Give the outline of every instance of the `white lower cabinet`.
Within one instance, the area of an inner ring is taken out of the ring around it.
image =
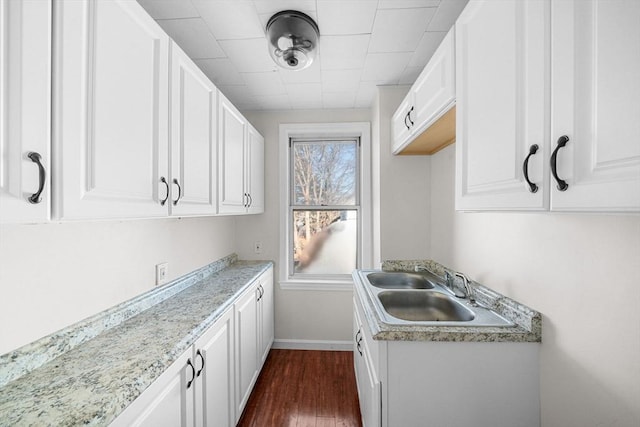
[[[538,427],[540,423],[538,343],[500,342],[439,342],[417,341],[373,341],[359,297],[356,293],[354,300],[354,329],[355,335],[354,354],[356,375],[363,426],[402,427],[444,426],[451,427],[485,426],[498,427]]]
[[[193,366],[193,349],[189,348],[153,383],[129,406],[114,421],[110,426],[115,427],[192,427],[194,423],[194,403],[193,382],[195,372]]]
[[[250,395],[273,341],[273,268],[269,268],[252,283],[241,297],[217,319],[213,325],[128,407],[113,421],[112,426],[187,427],[230,427],[235,426]]]
[[[253,285],[238,301],[235,305],[236,348],[236,423],[240,417],[249,397],[273,342],[273,269],[269,269],[258,278]]]

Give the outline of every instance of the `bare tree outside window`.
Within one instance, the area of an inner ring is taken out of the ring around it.
[[[358,194],[358,140],[348,140],[346,141],[292,141],[292,186],[291,199],[293,234],[293,252],[294,274],[349,274],[357,266]]]

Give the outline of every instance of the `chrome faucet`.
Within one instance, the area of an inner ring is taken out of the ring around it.
[[[454,272],[455,276],[460,277],[463,281],[463,285],[465,290],[466,296],[468,298],[470,306],[477,306],[477,303],[474,294],[473,289],[470,284],[468,278],[463,274],[458,272]]]

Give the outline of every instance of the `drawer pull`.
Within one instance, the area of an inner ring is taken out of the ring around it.
[[[33,204],[39,204],[42,200],[41,195],[44,189],[46,178],[46,172],[44,167],[42,163],[42,158],[40,154],[36,152],[28,152],[27,157],[37,164],[39,171],[39,186],[37,192],[32,194],[28,199],[29,202]]]
[[[192,373],[192,377],[191,380],[188,381],[186,389],[187,388],[188,390],[191,386],[196,377],[196,371],[191,359],[188,359],[187,364],[191,369]]]
[[[557,182],[557,189],[560,191],[566,191],[568,187],[567,182],[562,179],[558,177],[557,170],[557,154],[560,148],[564,148],[569,140],[569,136],[563,135],[558,139],[556,147],[551,156],[550,162],[551,170],[553,176]]]
[[[539,148],[537,144],[533,144],[529,149],[529,153],[526,157],[523,164],[523,171],[524,177],[529,187],[529,191],[532,193],[536,193],[539,187],[534,183],[530,181],[528,174],[528,163],[531,156],[535,154]]]
[[[197,350],[196,356],[199,356],[201,360],[202,364],[201,368],[198,370],[195,376],[198,377],[199,377],[204,369],[205,365],[205,360],[203,355],[200,350]]]
[[[169,185],[165,177],[161,177],[160,180],[160,182],[164,183],[166,188],[166,197],[160,201],[161,206],[164,206],[167,201],[169,197],[170,189],[169,190]]]

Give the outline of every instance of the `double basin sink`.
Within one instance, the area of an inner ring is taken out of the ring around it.
[[[370,271],[357,272],[363,284],[373,301],[380,316],[385,323],[396,324],[412,324],[446,326],[513,326],[511,322],[493,311],[479,305],[473,306],[468,303],[469,300],[456,297],[445,285],[439,277],[427,271],[417,273]]]

